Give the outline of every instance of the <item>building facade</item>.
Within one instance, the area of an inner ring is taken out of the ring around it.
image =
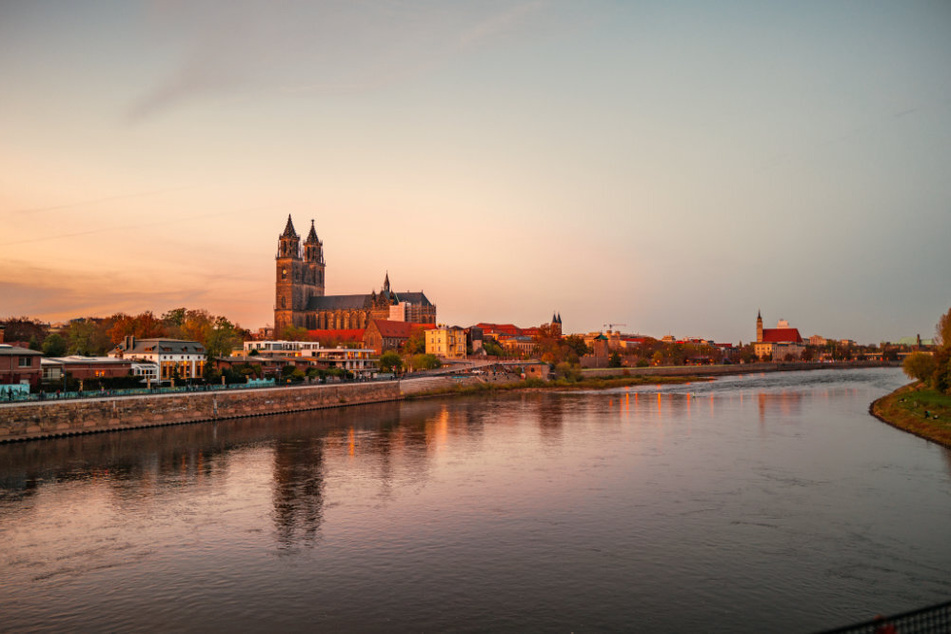
[[[109,353],[110,357],[155,363],[159,369],[159,381],[170,382],[176,379],[187,380],[202,378],[206,359],[206,350],[202,344],[196,341],[191,341],[159,338],[139,339],[133,336],[128,336],[113,350]]]
[[[774,361],[799,360],[805,348],[802,338],[797,328],[790,327],[786,320],[779,320],[777,327],[768,329],[764,328],[761,313],[758,312],[756,323],[756,341],[754,345],[754,354],[761,360],[768,358]]]
[[[79,355],[72,355],[64,357],[50,357],[42,359],[43,381],[48,382],[62,381],[64,375],[77,380],[86,380],[102,378],[114,378],[128,376],[132,373],[133,360],[129,359],[122,359],[114,357],[94,357]]]
[[[466,344],[466,334],[463,328],[443,326],[426,331],[425,336],[426,353],[435,355],[439,357],[465,359],[467,355]]]
[[[372,319],[390,320],[395,318],[410,322],[436,324],[436,308],[422,292],[397,293],[391,289],[388,273],[379,293],[348,295],[325,295],[326,269],[322,243],[317,236],[313,221],[308,235],[302,245],[289,214],[284,231],[279,237],[276,261],[276,283],[274,327],[278,337],[288,326],[313,330],[366,329]]]
[[[24,391],[37,388],[40,383],[42,375],[41,363],[42,353],[22,347],[5,344],[0,344],[0,386],[11,386],[7,388],[0,387],[0,392],[7,396],[7,392]]]
[[[371,348],[347,348],[343,347],[325,348],[319,342],[303,341],[246,341],[241,351],[243,359],[249,362],[254,359],[294,359],[296,365],[313,366],[326,369],[340,369],[348,371],[359,377],[369,377],[378,368]],[[307,361],[302,364],[296,360]],[[252,351],[255,355],[251,356]]]
[[[405,321],[383,320],[372,319],[366,329],[363,338],[363,343],[365,347],[373,349],[378,354],[392,350],[400,350],[417,329],[429,329],[435,326],[431,324],[422,324]]]

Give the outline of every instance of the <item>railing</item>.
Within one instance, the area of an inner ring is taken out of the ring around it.
[[[880,616],[866,622],[825,631],[820,634],[849,634],[856,633],[879,634],[922,634],[945,633],[951,632],[951,601],[936,605],[887,617]]]
[[[7,403],[42,402],[75,399],[166,394],[190,392],[200,392],[234,390],[243,390],[275,386],[275,379],[261,379],[242,383],[222,385],[189,385],[173,387],[139,388],[95,390],[86,390],[81,392],[29,393],[5,395],[0,398],[0,405]]]

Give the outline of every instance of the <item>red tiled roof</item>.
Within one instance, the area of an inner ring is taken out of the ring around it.
[[[414,329],[420,328],[426,330],[435,328],[435,324],[423,324],[410,322],[383,320],[372,320],[382,336],[388,338],[408,338]]]
[[[775,328],[771,329],[763,329],[763,334],[762,343],[802,343],[802,338],[797,328]]]
[[[335,339],[342,342],[362,342],[365,329],[319,329],[317,330],[309,330],[308,334],[313,340],[320,341]]]
[[[478,323],[477,327],[482,329],[486,334],[504,334],[512,336],[523,334],[521,329],[512,324]]]

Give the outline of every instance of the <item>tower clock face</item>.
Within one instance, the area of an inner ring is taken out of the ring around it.
[[[283,270],[282,268],[282,279],[286,279],[287,277],[287,271],[285,267]]]

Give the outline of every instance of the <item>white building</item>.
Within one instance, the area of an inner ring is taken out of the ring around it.
[[[110,357],[130,359],[137,361],[146,361],[156,364],[159,369],[159,380],[163,382],[179,379],[197,379],[203,376],[206,359],[206,351],[203,345],[198,342],[163,338],[139,339],[133,336],[127,336],[122,343],[109,353]]]
[[[373,357],[375,350],[366,348],[324,348],[317,342],[293,341],[245,341],[242,351],[237,351],[231,356],[250,356],[253,350],[258,356],[265,357],[301,358],[312,360],[314,365],[332,369],[336,368],[346,370],[358,376],[368,376],[377,370],[377,362]]]

